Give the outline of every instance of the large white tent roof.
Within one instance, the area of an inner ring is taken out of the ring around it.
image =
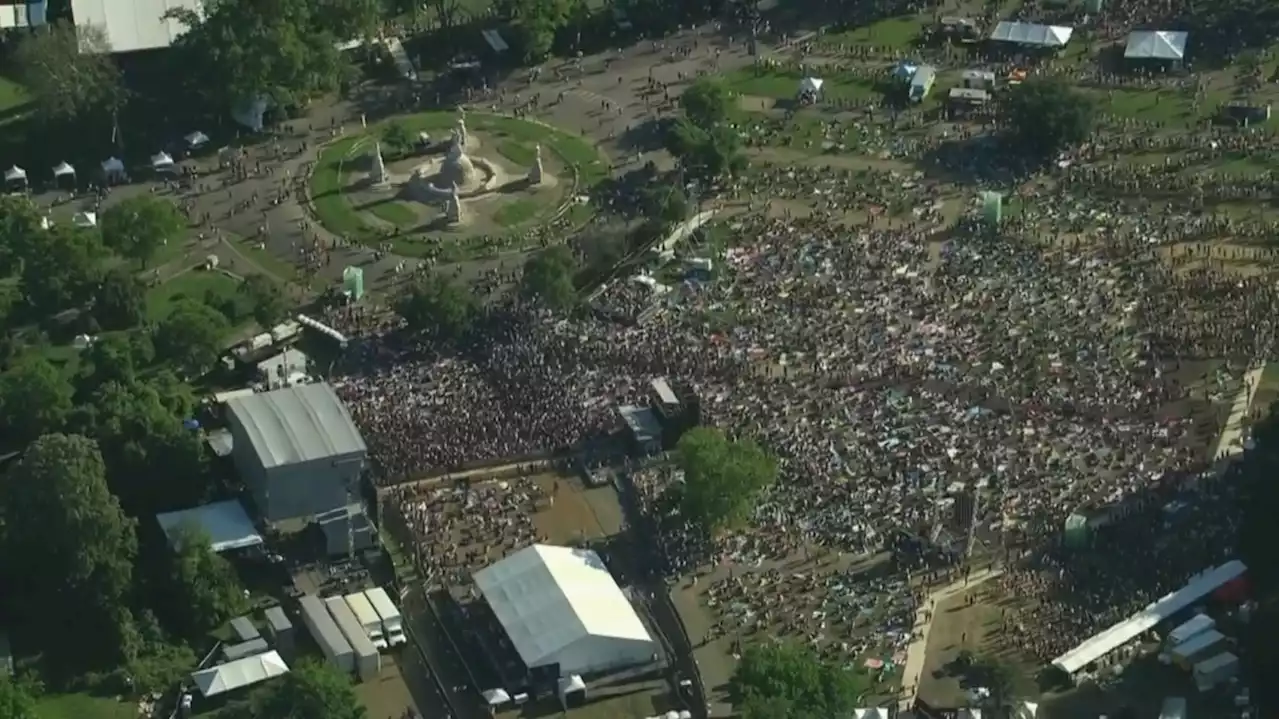
[[[4,174],[4,179],[9,182],[24,181],[27,179],[27,175],[26,171],[17,165],[13,165],[10,169],[6,170]]]
[[[216,553],[263,544],[263,540],[241,503],[233,499],[204,505],[190,509],[158,514],[156,518],[171,544],[176,545],[182,535],[177,531],[185,525],[193,526],[209,536],[211,549]]]
[[[474,574],[475,583],[502,625],[520,656],[529,668],[557,663],[557,653],[584,638],[600,637],[648,643],[653,641],[628,600],[595,551],[546,545],[533,545],[517,552]]]
[[[1188,32],[1182,31],[1134,31],[1128,37],[1124,57],[1130,59],[1182,60],[1185,54]]]
[[[167,12],[174,9],[189,9],[199,14],[203,12],[202,0],[72,0],[72,12],[77,26],[96,26],[103,30],[112,53],[130,52],[170,47],[174,41],[188,30],[187,26],[175,19],[163,18]]]
[[[192,679],[204,697],[210,697],[259,683],[266,680],[287,674],[290,670],[277,651],[273,651],[244,658],[192,673]]]
[[[1007,21],[1003,21],[997,24],[990,37],[991,40],[1031,46],[1056,48],[1065,46],[1069,41],[1073,33],[1073,28]]]

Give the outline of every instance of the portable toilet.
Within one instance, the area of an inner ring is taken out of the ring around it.
[[[364,293],[363,276],[363,271],[361,267],[349,266],[343,270],[342,280],[344,293],[353,301],[357,301],[361,299]]]
[[[1000,193],[987,191],[982,193],[981,197],[982,201],[982,212],[984,221],[989,225],[993,227],[998,227],[1002,220],[1002,202],[1003,198]]]

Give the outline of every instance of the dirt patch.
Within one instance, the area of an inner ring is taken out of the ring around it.
[[[739,104],[742,110],[750,112],[767,112],[774,109],[776,102],[774,98],[769,97],[746,95],[739,96]]]
[[[1005,641],[1006,633],[1003,623],[1007,607],[1012,600],[1000,594],[994,583],[986,583],[976,588],[947,598],[935,607],[928,638],[924,668],[920,678],[919,697],[934,706],[962,706],[967,697],[963,676],[953,670],[952,663],[966,650],[974,656],[998,658],[1017,670],[1014,687],[1017,694],[1023,696],[1035,694],[1034,675],[1036,665]]]

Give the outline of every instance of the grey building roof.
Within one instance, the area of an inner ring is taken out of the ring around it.
[[[368,451],[367,446],[346,408],[328,383],[299,385],[230,400],[227,406],[232,418],[242,426],[260,463],[266,469]]]

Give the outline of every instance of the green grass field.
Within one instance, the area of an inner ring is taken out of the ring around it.
[[[513,227],[528,222],[538,215],[543,206],[539,201],[522,199],[510,202],[504,205],[494,213],[493,219],[496,224],[505,227]]]
[[[805,78],[805,74],[786,68],[777,69],[745,68],[722,76],[727,87],[740,95],[770,98],[777,100],[794,100],[797,96],[800,82]],[[851,100],[872,98],[881,92],[869,79],[851,73],[829,70],[817,74],[823,79],[822,95],[828,100]]]
[[[41,719],[136,719],[137,712],[135,707],[111,699],[94,697],[86,694],[59,694],[45,696],[38,702],[37,711]]]
[[[390,200],[389,201],[374,203],[367,208],[370,213],[382,220],[400,227],[411,227],[419,224],[419,217],[413,209],[401,202]]]
[[[239,285],[238,281],[220,272],[200,270],[191,270],[149,291],[147,298],[147,315],[153,320],[163,319],[171,310],[174,304],[183,299],[188,299],[202,302],[211,294],[220,298],[230,298],[236,295]]]

